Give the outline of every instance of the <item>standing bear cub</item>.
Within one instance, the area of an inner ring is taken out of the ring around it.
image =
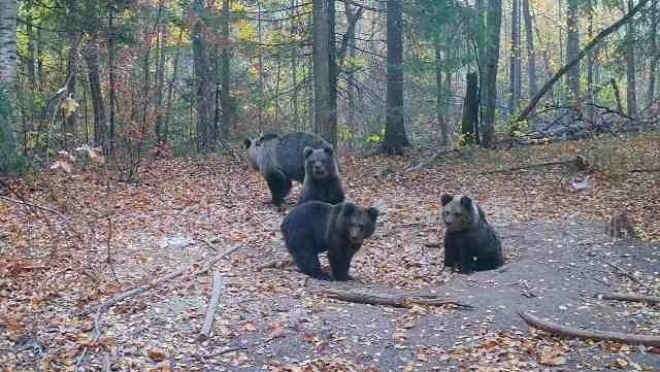
[[[308,201],[313,200],[321,201],[332,204],[337,204],[343,202],[345,198],[344,192],[340,177],[338,173],[336,158],[332,146],[326,145],[321,148],[317,149],[309,147],[305,147],[303,151],[303,156],[305,160],[305,175],[301,192],[298,200],[298,204],[302,204]]]
[[[504,262],[500,238],[495,230],[487,221],[483,210],[467,196],[453,196],[445,194],[441,197],[443,221],[446,225],[446,232],[444,242],[444,267],[452,268],[466,274],[476,271],[490,270],[502,266]]]
[[[253,169],[261,172],[268,185],[272,198],[272,203],[279,207],[283,204],[292,187],[292,181],[303,182],[305,175],[305,159],[302,152],[306,147],[319,148],[330,146],[328,142],[313,134],[306,132],[290,132],[281,135],[272,133],[265,134],[257,139],[244,139],[248,162]]]
[[[364,239],[371,237],[375,230],[376,220],[379,212],[375,207],[363,208],[349,202],[345,202],[334,205],[317,201],[310,201],[293,208],[286,216],[281,225],[281,229],[287,249],[294,259],[299,270],[303,273],[317,279],[343,281],[352,280],[349,271],[352,257],[361,247]],[[318,254],[326,251],[331,269],[332,277],[321,270]]]

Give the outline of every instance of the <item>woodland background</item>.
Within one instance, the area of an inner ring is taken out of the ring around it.
[[[660,134],[658,130],[658,0],[475,0],[152,1],[0,0],[0,370],[282,371],[475,370],[543,371],[556,366],[570,370],[657,370],[659,352]],[[267,204],[268,189],[260,175],[247,168],[241,139],[290,129],[317,133],[339,148],[342,177],[350,200],[381,209],[376,234],[366,242],[350,271],[359,281],[347,290],[372,291],[399,306],[355,304],[321,290],[283,263],[288,257],[278,230],[283,215]],[[441,270],[443,228],[439,198],[443,192],[466,194],[478,201],[503,237],[507,263],[503,269],[464,276]],[[559,324],[647,336],[646,344],[570,339],[529,329],[516,312],[534,314]],[[608,218],[626,212],[636,239],[613,239],[604,233]],[[421,292],[428,303],[409,303]]]

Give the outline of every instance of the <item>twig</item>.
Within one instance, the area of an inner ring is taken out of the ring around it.
[[[625,276],[632,280],[638,284],[645,288],[649,287],[644,283],[632,273],[612,263],[608,262],[605,263],[610,266],[620,273],[620,274]]]
[[[292,259],[287,259],[285,260],[279,260],[271,261],[261,265],[256,268],[257,271],[261,271],[265,269],[273,269],[284,268],[293,264],[294,263]]]
[[[214,271],[212,295],[211,300],[208,307],[203,325],[201,331],[201,335],[204,340],[209,337],[213,325],[215,312],[219,304],[221,292],[224,284],[224,279],[218,271]]]
[[[442,248],[443,246],[444,245],[440,242],[427,242],[423,244],[423,245],[428,248]]]
[[[660,168],[651,168],[649,169],[633,169],[628,172],[632,173],[651,173],[660,172]]]
[[[25,205],[34,208],[49,212],[54,214],[61,218],[67,225],[68,227],[72,226],[68,218],[60,212],[54,209],[36,204],[25,200],[18,200],[14,199],[4,196],[0,196],[0,200],[2,200],[16,204],[21,205]]]
[[[204,238],[203,241],[209,248],[215,252],[218,252],[218,248],[210,239],[206,238]]]
[[[655,347],[660,347],[660,337],[656,336],[639,335],[633,334],[628,334],[617,332],[609,332],[594,330],[577,328],[566,326],[542,319],[526,312],[518,312],[518,315],[529,325],[535,328],[549,332],[555,335],[583,339],[590,339],[598,341],[611,341],[629,344],[637,344]]]
[[[78,313],[78,316],[83,316],[92,313],[96,308],[96,313],[94,319],[94,333],[93,342],[98,341],[102,334],[100,327],[100,319],[104,312],[121,301],[148,291],[153,288],[183,275],[187,271],[201,263],[201,261],[193,265],[188,266],[160,278],[150,283],[138,286],[128,291],[119,294],[107,300],[95,307],[89,308]],[[243,246],[237,245],[228,249],[210,262],[209,262],[205,268],[198,271],[192,275],[197,276],[205,272],[208,272],[213,265],[226,256]],[[76,361],[76,370],[86,355],[89,348],[85,347],[81,354]]]
[[[606,300],[614,300],[630,302],[645,302],[653,304],[660,304],[660,297],[654,296],[649,296],[633,294],[617,293],[610,293],[608,294],[600,294],[595,297],[600,298]]]
[[[443,298],[438,296],[427,294],[407,294],[379,293],[369,292],[362,290],[347,290],[327,287],[323,287],[315,291],[334,299],[351,302],[375,305],[383,305],[387,306],[409,308],[415,305],[431,306],[452,305],[472,310],[473,306],[458,301],[458,300]]]

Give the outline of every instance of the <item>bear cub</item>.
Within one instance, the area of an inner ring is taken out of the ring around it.
[[[372,236],[375,230],[376,220],[379,212],[375,207],[363,208],[349,202],[345,202],[335,205],[318,201],[310,201],[293,208],[285,217],[281,225],[281,230],[288,251],[294,259],[300,272],[315,278],[325,280],[347,281],[353,279],[349,274],[350,265],[353,256],[361,247],[364,240]],[[318,254],[326,251],[331,269],[331,276],[321,270]]]
[[[467,196],[455,196],[443,194],[441,198],[443,220],[446,226],[446,232],[444,242],[444,267],[448,267],[465,274],[475,271],[491,270],[502,266],[504,262],[500,237],[494,229],[487,221],[483,210]]]
[[[298,204],[302,204],[308,201],[313,200],[321,201],[332,204],[337,204],[343,202],[345,198],[343,187],[338,172],[336,158],[332,147],[328,145],[318,149],[314,149],[310,147],[304,147],[303,154],[305,161],[305,175],[301,192],[298,200]]]

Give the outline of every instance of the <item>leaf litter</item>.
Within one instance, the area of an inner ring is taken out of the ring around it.
[[[449,369],[531,371],[555,366],[596,370],[607,367],[632,370],[652,370],[646,359],[638,363],[633,355],[659,353],[654,349],[608,343],[557,339],[541,332],[517,330],[521,323],[497,327],[498,314],[506,309],[487,309],[483,319],[473,319],[450,306],[401,309],[347,303],[306,292],[306,278],[292,269],[255,270],[267,260],[288,258],[278,231],[282,215],[265,203],[269,191],[258,175],[227,159],[215,158],[204,160],[158,160],[144,166],[137,185],[124,183],[96,168],[88,170],[68,169],[65,162],[35,179],[15,183],[11,186],[34,203],[55,208],[68,217],[76,233],[59,218],[12,203],[0,203],[0,350],[0,364],[16,371],[33,369],[36,364],[46,370],[95,370],[109,364],[113,370],[187,370],[376,371],[385,368],[408,370]],[[375,237],[367,241],[354,262],[353,275],[363,283],[405,290],[431,289],[443,294],[443,289],[458,281],[474,288],[500,288],[503,284],[494,279],[467,278],[442,271],[442,250],[426,243],[442,241],[439,197],[443,191],[471,195],[484,206],[489,218],[510,242],[521,238],[514,234],[534,236],[524,226],[535,221],[565,227],[602,221],[612,210],[624,206],[630,208],[643,238],[652,242],[660,237],[658,173],[632,173],[615,177],[597,172],[595,187],[585,193],[569,193],[557,185],[563,176],[562,168],[506,174],[477,175],[495,164],[512,167],[522,155],[500,150],[487,158],[477,151],[418,172],[402,173],[414,159],[342,158],[342,165],[349,198],[362,205],[376,204],[384,212]],[[185,276],[115,305],[95,324],[92,316],[75,316],[81,311],[114,295],[200,261],[209,260],[216,254],[204,241],[210,239],[217,248],[241,243],[245,247],[221,261],[214,268],[228,278],[210,340],[200,343],[197,338],[210,296],[211,276]],[[598,310],[605,323],[617,328],[617,319],[636,319],[624,331],[657,334],[660,316],[657,309],[644,304],[606,303],[585,296],[560,303],[567,313]],[[660,294],[659,272],[624,266],[638,281],[594,263],[603,280],[619,292]],[[574,250],[597,245],[607,248],[594,253],[608,259],[620,245],[582,235],[579,241],[544,229],[539,240],[554,245],[571,245]],[[537,147],[534,154],[571,156],[582,151],[578,145]],[[183,236],[192,243],[163,249],[160,244]],[[541,298],[547,291],[540,282],[525,291]],[[510,249],[509,261],[526,258],[524,249]],[[459,328],[442,320],[450,317],[461,319]],[[95,327],[101,327],[102,336],[94,342]],[[569,262],[564,262],[565,272],[573,272]]]

